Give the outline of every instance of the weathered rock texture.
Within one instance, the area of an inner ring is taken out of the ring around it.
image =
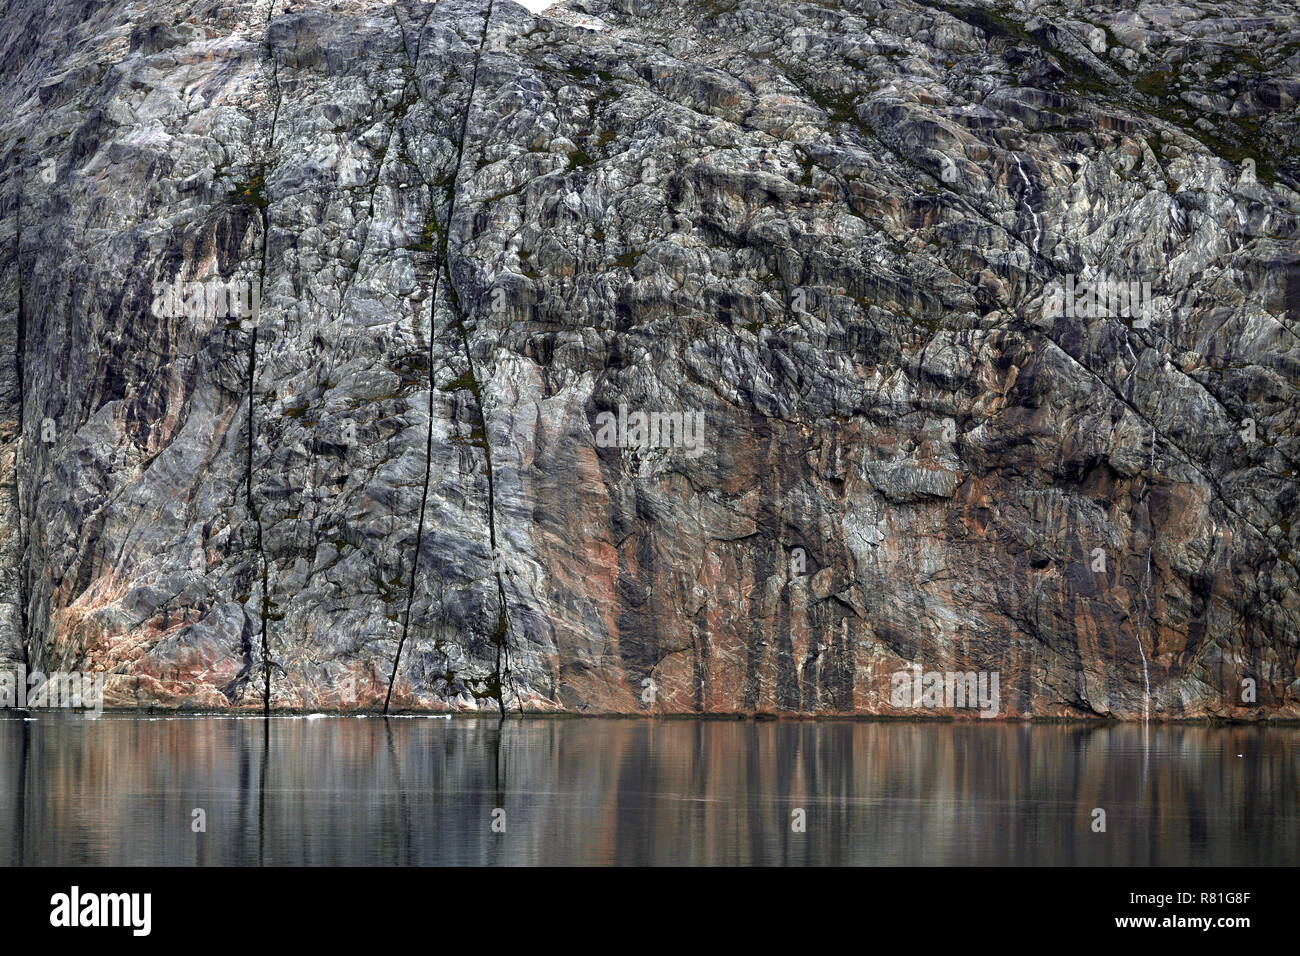
[[[110,704],[218,708],[383,706],[399,707],[589,712],[893,713],[888,675],[904,665],[999,672],[1005,716],[1300,717],[1297,478],[1300,365],[1300,16],[1291,2],[984,3],[576,0],[539,17],[506,0],[335,3],[9,0],[3,25],[0,378],[0,656],[38,668],[109,671]],[[1048,314],[1045,289],[1069,274],[1150,281],[1152,321]],[[596,416],[618,409],[705,413],[704,451],[599,447]],[[174,281],[243,280],[262,289],[257,319],[155,317],[154,286]]]

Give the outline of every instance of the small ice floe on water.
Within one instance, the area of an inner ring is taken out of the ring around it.
[[[364,719],[373,717],[377,717],[385,719],[441,719],[450,720],[452,715],[448,714],[388,714],[361,713],[354,715],[355,719]]]
[[[323,719],[327,717],[328,715],[321,713],[312,713],[314,714],[305,715],[304,719],[310,721],[314,720]]]

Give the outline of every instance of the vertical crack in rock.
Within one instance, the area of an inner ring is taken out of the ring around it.
[[[446,252],[445,239],[437,248],[430,299],[430,332],[428,348],[428,362],[425,451],[426,456],[415,542],[407,588],[407,594],[400,637],[394,656],[384,700],[383,713],[389,714],[392,692],[409,631],[425,525],[425,516],[432,465],[435,382],[434,348],[437,301],[443,260]],[[420,52],[423,42],[423,31],[433,11],[432,7],[421,24],[415,56],[411,55],[405,30],[402,26],[402,42],[409,62],[418,70]],[[437,217],[437,203],[430,183],[430,222]],[[411,82],[416,82],[419,96],[418,77],[412,76],[407,78],[404,92]],[[400,13],[394,8],[400,26]],[[468,100],[473,100],[471,88]],[[467,99],[466,110],[470,107]]]
[[[431,326],[435,323],[440,279],[445,277],[467,368],[467,388],[474,398],[480,420],[488,496],[487,516],[491,562],[498,599],[498,616],[492,639],[496,651],[493,671],[485,678],[469,680],[482,685],[482,690],[470,689],[475,697],[488,697],[496,701],[501,716],[505,717],[504,680],[510,676],[508,647],[509,621],[495,526],[495,489],[490,440],[484,402],[479,379],[474,367],[464,315],[451,271],[449,257],[449,238],[455,214],[470,118],[478,83],[479,68],[489,29],[495,0],[488,0],[474,57],[469,86],[458,138],[454,171],[449,185],[445,228],[440,231],[431,302]],[[388,713],[403,650],[408,637],[423,538],[432,460],[435,382],[435,366],[432,353],[434,337],[430,335],[428,422],[425,471],[415,546],[402,631],[389,680],[383,710]]]
[[[474,692],[476,696],[486,696],[496,701],[501,717],[505,716],[504,684],[510,677],[509,648],[509,618],[496,525],[496,490],[490,434],[481,384],[473,362],[463,308],[451,272],[449,252],[447,248],[457,206],[456,199],[481,59],[486,42],[495,0],[488,0],[473,68],[470,92],[462,122],[457,153],[456,176],[452,184],[446,231],[443,236],[444,251],[442,261],[466,363],[470,390],[477,404],[482,432],[482,447],[488,491],[487,513],[490,561],[498,598],[498,614],[494,632],[491,639],[495,650],[494,668],[487,678],[481,680],[485,690]],[[522,697],[516,692],[522,712]]]
[[[1155,540],[1155,529],[1150,498],[1152,488],[1151,481],[1155,474],[1155,467],[1157,440],[1156,428],[1152,425],[1151,436],[1151,451],[1148,469],[1148,474],[1143,493],[1143,499],[1146,503],[1148,530],[1148,544],[1143,584],[1144,616],[1141,628],[1134,628],[1134,638],[1138,648],[1141,660],[1144,684],[1144,697],[1143,720],[1148,721],[1150,714],[1150,684],[1148,662],[1141,636],[1146,631],[1154,653],[1155,645],[1155,637],[1152,631],[1152,612],[1150,596],[1152,563]]]
[[[16,186],[14,263],[17,292],[14,360],[17,395],[16,424],[12,470],[15,504],[17,512],[19,551],[16,564],[19,640],[19,649],[24,667],[31,668],[29,605],[31,591],[31,557],[28,545],[30,532],[28,511],[23,494],[23,477],[25,469],[27,436],[25,427],[26,401],[25,363],[26,357],[26,311],[24,271],[21,261],[22,252],[23,190],[25,181],[20,171],[13,173]]]
[[[255,538],[261,576],[261,596],[259,612],[260,638],[263,676],[262,701],[264,715],[270,714],[272,660],[270,655],[268,625],[271,607],[269,562],[264,548],[262,517],[254,495],[254,449],[256,432],[255,407],[258,335],[262,314],[258,311],[254,314],[250,338],[248,371],[247,457],[246,496],[247,506],[254,521]],[[278,53],[271,42],[270,25],[275,6],[273,2],[268,9],[266,32],[263,45],[270,57],[271,69],[272,113],[262,160],[253,164],[254,181],[265,191],[268,163],[274,146],[280,101],[278,70]],[[270,225],[269,199],[254,190],[254,204],[258,211],[261,234],[260,257],[257,284],[259,294],[265,291]]]

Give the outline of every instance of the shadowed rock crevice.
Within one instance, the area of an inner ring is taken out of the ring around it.
[[[468,687],[474,699],[495,699],[501,715],[505,716],[504,680],[509,678],[508,613],[496,532],[496,510],[490,439],[479,378],[475,371],[463,312],[450,269],[451,256],[448,241],[455,218],[457,189],[465,159],[465,144],[478,83],[479,67],[491,23],[494,0],[488,0],[474,53],[452,172],[446,186],[448,199],[442,228],[435,228],[438,241],[435,250],[436,260],[431,296],[430,324],[436,322],[440,280],[445,280],[447,292],[451,299],[456,334],[462,347],[465,369],[464,390],[469,392],[475,403],[481,440],[472,443],[482,451],[487,482],[487,513],[489,550],[498,603],[497,625],[490,638],[496,652],[492,671],[484,678],[460,677],[461,684]],[[421,495],[419,520],[403,624],[382,709],[388,712],[404,646],[408,636],[424,531],[432,458],[435,382],[435,365],[430,338],[428,410],[429,425],[425,475]],[[447,669],[439,677],[449,689],[456,685],[456,676]],[[438,210],[430,211],[430,223],[437,223]]]

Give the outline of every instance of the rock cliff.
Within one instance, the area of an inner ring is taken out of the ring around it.
[[[9,0],[0,38],[0,663],[107,673],[109,705],[202,708],[375,708],[654,713],[899,714],[889,676],[903,669],[997,673],[1004,717],[1300,717],[1297,474],[1300,451],[1300,14],[1290,2],[1027,2],[570,0],[537,16],[508,0],[289,2]]]

